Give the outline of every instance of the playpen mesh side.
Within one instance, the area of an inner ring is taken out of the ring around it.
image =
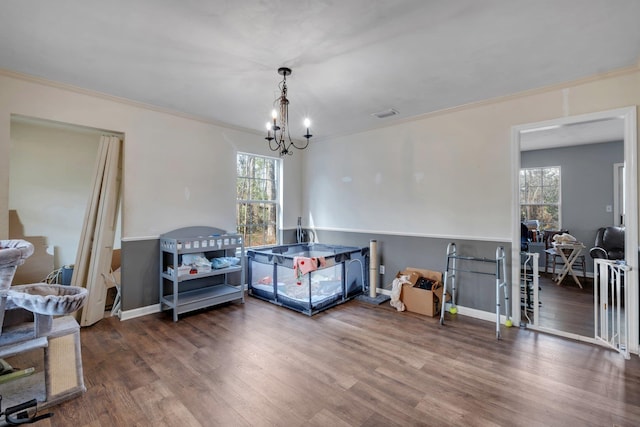
[[[361,252],[355,252],[350,253],[350,259],[345,261],[345,269],[346,273],[345,280],[345,289],[347,298],[351,298],[362,293],[365,285],[368,283],[369,259]]]
[[[289,245],[248,251],[248,264],[249,294],[301,312],[312,314],[335,305],[362,293],[363,283],[366,279],[367,258],[360,248],[325,245],[310,245]],[[293,255],[300,256],[328,254],[325,258],[327,267],[313,271],[298,278],[293,268]]]

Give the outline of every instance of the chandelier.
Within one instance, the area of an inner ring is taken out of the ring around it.
[[[278,68],[278,74],[283,75],[283,80],[279,83],[280,95],[274,102],[274,108],[272,112],[272,122],[268,122],[266,126],[267,130],[267,137],[265,138],[269,144],[269,148],[273,151],[279,151],[279,156],[289,155],[293,155],[293,148],[302,150],[308,147],[309,140],[312,136],[309,131],[310,121],[307,117],[304,120],[304,127],[306,127],[305,142],[296,144],[291,138],[289,130],[289,120],[288,111],[289,101],[287,98],[287,92],[286,77],[292,74],[292,69],[285,67]]]

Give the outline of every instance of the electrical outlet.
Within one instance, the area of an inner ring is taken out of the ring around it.
[[[379,273],[381,274],[385,274],[385,267],[384,265],[380,265],[379,268]]]
[[[605,209],[607,213],[611,213],[612,211],[612,205],[606,205]]]

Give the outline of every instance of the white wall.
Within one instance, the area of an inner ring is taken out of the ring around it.
[[[10,115],[15,114],[124,133],[122,229],[123,240],[153,237],[170,230],[188,225],[210,225],[231,230],[235,229],[235,168],[237,151],[271,155],[261,134],[222,126],[165,112],[123,100],[101,96],[54,83],[28,78],[7,72],[0,72],[0,238],[8,234],[8,218],[7,214],[9,177]],[[294,227],[301,208],[300,156],[295,155],[285,159],[284,176],[284,226]]]
[[[17,212],[25,236],[45,236],[50,249],[54,249],[54,267],[58,268],[63,265],[75,263],[76,254],[88,199],[90,195],[100,134],[76,128],[47,125],[31,121],[15,120],[11,124],[10,178],[9,209]]]
[[[517,201],[512,199],[512,157],[511,126],[640,104],[640,70],[636,68],[569,84],[484,102],[422,117],[398,125],[319,142],[310,148],[304,169],[305,189],[304,206],[309,212],[309,221],[319,229],[343,230],[483,240],[511,241],[513,214]]]

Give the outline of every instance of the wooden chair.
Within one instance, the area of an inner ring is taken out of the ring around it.
[[[555,270],[556,257],[559,257],[559,254],[557,254],[553,245],[553,236],[564,233],[568,233],[568,230],[545,230],[543,233],[543,240],[545,244],[545,273],[548,273],[548,268],[551,262],[553,266],[552,272],[556,271]]]

